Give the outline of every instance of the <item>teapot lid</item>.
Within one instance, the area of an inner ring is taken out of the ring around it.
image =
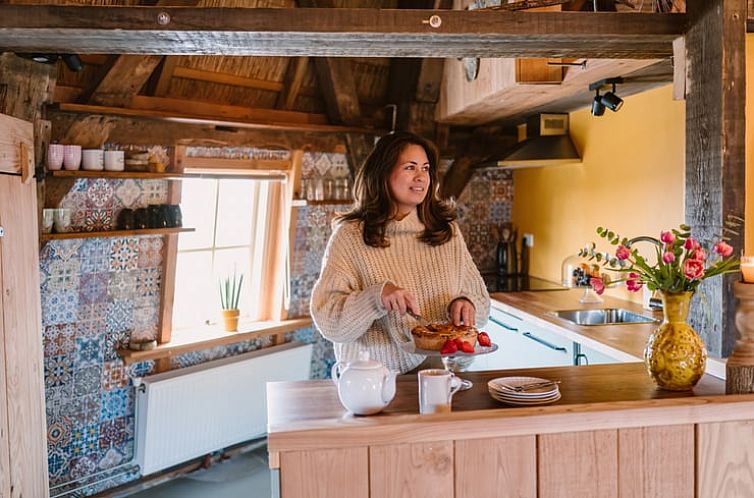
[[[382,368],[383,366],[379,361],[370,359],[369,351],[365,350],[359,351],[358,359],[347,364],[349,368],[358,369],[373,369]]]

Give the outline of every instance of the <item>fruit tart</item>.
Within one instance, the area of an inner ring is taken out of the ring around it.
[[[426,326],[419,325],[413,328],[411,332],[416,348],[427,350],[440,351],[445,343],[449,340],[454,341],[459,340],[463,342],[467,342],[473,348],[477,341],[478,330],[474,327],[461,325],[457,326],[450,323],[433,323]]]

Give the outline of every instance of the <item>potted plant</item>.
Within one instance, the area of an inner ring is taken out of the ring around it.
[[[234,270],[233,276],[228,276],[219,282],[221,302],[225,331],[237,331],[239,316],[239,311],[238,307],[240,296],[241,287],[243,282],[243,274],[238,275]]]

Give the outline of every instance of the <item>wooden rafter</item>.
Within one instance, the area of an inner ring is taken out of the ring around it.
[[[114,60],[107,72],[88,97],[88,102],[95,104],[117,106],[127,106],[144,85],[162,59],[161,56],[122,55]]]
[[[281,109],[292,109],[296,99],[301,91],[304,78],[306,75],[309,64],[309,57],[297,57],[289,61],[282,90],[278,97],[276,104],[276,108]]]
[[[285,56],[456,57],[472,56],[495,57],[520,57],[658,58],[672,55],[672,40],[686,31],[687,14],[582,13],[578,15],[567,12],[479,12],[436,10],[365,9],[195,8],[151,7],[93,7],[0,5],[0,45],[6,50],[87,53],[262,55]],[[156,20],[162,11],[170,17],[168,24],[160,25]],[[429,25],[429,18],[436,14],[442,22],[436,29]]]

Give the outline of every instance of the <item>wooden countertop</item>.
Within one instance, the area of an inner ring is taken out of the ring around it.
[[[691,392],[673,392],[657,389],[645,371],[643,362],[573,367],[560,367],[465,373],[459,375],[474,382],[474,388],[455,394],[452,413],[437,415],[418,415],[417,380],[415,374],[398,377],[396,397],[382,414],[366,417],[354,416],[346,411],[339,402],[336,387],[332,381],[277,382],[267,384],[269,448],[272,453],[286,450],[324,448],[393,442],[431,441],[448,439],[445,431],[462,432],[462,436],[454,435],[453,439],[488,437],[500,435],[562,432],[566,427],[571,430],[667,424],[673,424],[741,418],[740,413],[754,409],[754,395],[724,396],[724,382],[707,374]],[[491,399],[485,383],[493,377],[526,375],[561,380],[562,398],[553,404],[533,407],[512,407]],[[740,403],[733,409],[729,403]],[[654,421],[648,425],[647,417]]]
[[[662,311],[647,311],[637,303],[603,295],[604,302],[600,304],[580,304],[579,300],[584,291],[579,289],[566,290],[501,293],[491,293],[492,306],[511,313],[615,358],[620,361],[643,361],[643,352],[648,338],[657,325],[653,323],[588,326],[580,326],[568,321],[560,319],[550,314],[552,311],[603,308],[624,308],[643,315],[650,315],[659,320],[662,320]],[[725,359],[708,356],[706,372],[721,379],[725,378]]]

